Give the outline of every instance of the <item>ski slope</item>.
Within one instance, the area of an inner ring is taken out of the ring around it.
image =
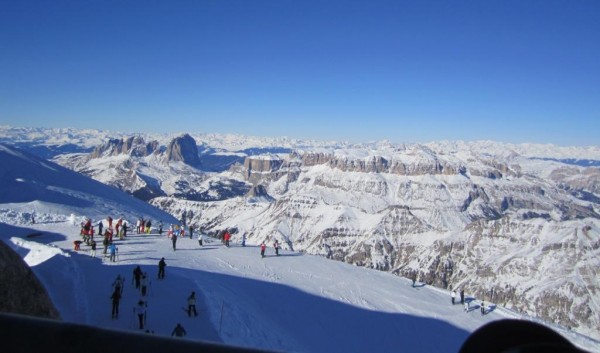
[[[201,248],[196,239],[182,238],[177,241],[177,250],[173,251],[171,241],[165,236],[132,234],[117,242],[119,253],[118,262],[112,263],[102,256],[102,246],[97,249],[97,257],[92,257],[84,244],[79,252],[73,251],[73,241],[79,238],[79,225],[65,221],[22,226],[0,225],[1,235],[30,265],[49,291],[52,299],[65,321],[121,330],[138,330],[132,308],[142,296],[132,283],[132,271],[138,264],[151,280],[148,300],[147,328],[158,335],[169,335],[177,323],[181,323],[188,332],[187,338],[276,351],[313,352],[396,352],[401,347],[410,347],[410,352],[456,352],[471,332],[488,322],[517,315],[498,308],[485,315],[476,310],[466,313],[460,304],[451,305],[449,292],[419,284],[414,288],[409,280],[388,274],[304,254],[282,251],[276,257],[272,248],[267,250],[267,257],[261,259],[258,247],[235,244],[228,248],[216,239],[208,239]],[[126,278],[120,317],[114,321],[110,316],[112,283],[118,274]],[[560,332],[571,341],[591,351],[600,351],[596,342],[568,332]],[[199,317],[188,318],[184,309],[191,291],[197,292]],[[162,256],[167,262],[166,279],[157,280],[157,263]]]

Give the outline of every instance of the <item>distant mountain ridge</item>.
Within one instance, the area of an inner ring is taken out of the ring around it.
[[[177,217],[184,210],[193,211],[192,222],[212,230],[231,228],[244,232],[252,243],[280,241],[285,247],[406,276],[416,275],[425,282],[443,288],[466,287],[478,297],[570,327],[597,338],[600,327],[598,299],[600,255],[600,169],[591,164],[567,163],[563,161],[600,161],[600,146],[566,147],[527,144],[517,145],[487,141],[416,144],[396,144],[385,141],[363,144],[328,142],[314,143],[285,139],[251,138],[234,135],[189,134],[173,136],[124,135],[96,146],[97,153],[68,153],[55,156],[53,161],[148,201]],[[39,146],[43,139],[37,138],[32,146]],[[177,139],[188,140],[183,144],[174,144]],[[0,137],[11,133],[0,129]],[[76,141],[76,131],[68,131]]]

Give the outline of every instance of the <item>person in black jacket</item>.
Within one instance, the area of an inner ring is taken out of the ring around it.
[[[135,288],[138,289],[140,288],[140,283],[141,277],[143,273],[139,265],[133,270],[133,277],[135,281]]]
[[[158,273],[158,279],[164,279],[165,274],[165,270],[166,264],[164,257],[159,261],[158,268],[159,266]]]
[[[121,293],[119,289],[115,289],[111,297],[112,301],[112,316],[113,320],[118,318],[119,310],[119,304],[121,297]]]
[[[172,335],[170,336],[183,337],[187,334],[185,330],[181,325],[179,322],[172,332]]]

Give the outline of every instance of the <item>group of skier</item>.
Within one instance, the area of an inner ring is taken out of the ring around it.
[[[262,242],[260,246],[260,251],[262,259],[263,258],[266,256],[265,253],[267,247],[265,243],[266,242]],[[273,246],[276,256],[279,256],[279,249],[281,248],[279,243],[278,240],[275,240]]]
[[[136,230],[137,234],[149,234],[151,231],[152,223],[150,219],[146,220],[142,217],[141,217],[137,220],[136,225]]]
[[[464,311],[468,313],[471,311],[470,304],[472,300],[472,298],[466,298],[465,300],[465,296],[464,289],[461,289],[459,294],[460,296],[460,304],[464,306]],[[480,311],[482,316],[483,315],[487,314],[488,309],[486,306],[484,301],[482,300],[479,306]],[[456,290],[452,290],[451,293],[451,301],[452,305],[456,304],[457,294]]]
[[[171,239],[173,251],[176,251],[176,244],[178,239],[186,236],[185,226],[176,224],[175,225],[171,224],[167,231],[167,237]],[[189,225],[189,235],[190,239],[193,239],[194,229],[196,228],[192,225]],[[201,230],[197,235],[200,247],[202,245],[203,236],[202,231],[202,227]],[[161,224],[159,234],[163,235],[162,234],[162,222]]]
[[[118,259],[118,248],[114,240],[115,235],[121,240],[126,238],[129,227],[129,223],[121,217],[114,222],[112,217],[108,216],[106,219],[100,220],[97,224],[98,236],[102,236],[103,255],[108,258],[110,262],[116,262]],[[90,247],[90,256],[95,258],[96,254],[97,243],[94,237],[96,234],[93,222],[90,218],[86,218],[81,224],[80,235],[82,238],[73,242],[75,251],[81,251],[81,245],[84,243]],[[137,230],[138,234],[149,234],[151,227],[151,221],[140,218],[137,223]],[[159,222],[159,230],[162,234],[162,222]]]
[[[102,230],[105,229],[102,243],[104,247],[103,254],[108,257],[110,262],[116,262],[118,259],[118,248],[116,244],[113,240],[113,221],[112,217],[107,217],[106,220],[101,220],[98,224],[98,234],[102,234]],[[90,246],[90,256],[95,257],[96,253],[96,242],[93,238],[94,234],[94,229],[91,219],[87,219],[82,224],[81,234],[83,237],[83,241],[74,241],[74,247],[76,251],[80,250],[80,246],[83,242]],[[189,231],[186,235],[185,225],[171,224],[167,231],[167,236],[171,240],[173,252],[177,250],[177,240],[189,234],[191,240],[193,238],[195,228],[191,223],[188,227]],[[138,234],[149,234],[152,225],[151,221],[140,217],[137,222],[136,228]],[[128,225],[127,221],[119,218],[114,227],[120,239],[124,239],[127,233]],[[226,247],[231,247],[232,234],[228,228],[224,230],[216,233]],[[200,227],[196,234],[199,246],[203,246],[205,234],[204,228]],[[273,242],[273,247],[276,256],[279,256],[279,251],[281,247],[277,239]],[[266,257],[266,244],[263,242],[260,246],[261,257]],[[241,237],[241,246],[246,247],[246,235],[244,232]],[[159,221],[158,231],[162,235],[163,223]]]
[[[139,265],[133,269],[132,283],[139,292],[140,297],[133,309],[134,317],[136,317],[139,330],[145,329],[147,318],[149,288],[151,284],[149,281],[147,272],[142,271]],[[123,297],[123,292],[125,277],[118,275],[112,284],[112,293],[110,298],[112,303],[111,315],[112,319],[118,319],[119,315],[119,306],[120,302]],[[198,316],[196,305],[196,292],[193,290],[187,298],[187,312],[189,317],[194,317]],[[158,265],[158,279],[164,279],[166,263],[164,258],[161,258]],[[184,328],[178,322],[171,335],[173,336],[182,337],[187,334]]]

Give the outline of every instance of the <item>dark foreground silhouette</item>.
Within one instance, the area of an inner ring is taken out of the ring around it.
[[[213,352],[267,352],[267,351],[175,338],[156,336],[150,334],[116,331],[52,320],[12,314],[0,313],[0,325],[3,331],[3,338],[0,342],[0,351],[16,353],[45,353],[51,350],[66,353],[81,353],[89,350],[116,353],[129,353],[138,351],[149,353],[176,352],[180,353]],[[498,320],[483,326],[471,334],[461,347],[459,353],[494,353],[509,352],[528,353],[541,352],[588,353],[577,348],[564,338],[547,327],[527,321],[515,320]],[[373,351],[377,351],[377,347],[373,347]]]

